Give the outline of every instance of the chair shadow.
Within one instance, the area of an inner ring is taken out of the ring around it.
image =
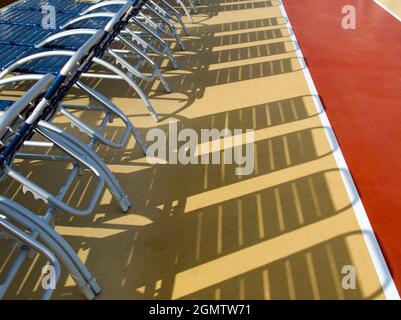
[[[342,235],[303,249],[280,258],[259,262],[254,247],[259,245],[258,254],[275,257],[274,251],[282,249],[269,246],[269,242],[308,227],[339,214],[350,208],[352,204],[344,204],[343,208],[334,204],[328,182],[334,176],[339,174],[337,170],[323,171],[266,188],[211,205],[204,203],[192,211],[185,210],[192,193],[182,194],[188,187],[178,179],[172,179],[171,168],[154,168],[148,174],[149,186],[140,185],[129,190],[129,194],[135,205],[134,213],[125,215],[112,213],[116,211],[114,203],[101,205],[96,211],[106,214],[84,218],[64,218],[58,220],[57,225],[77,233],[64,236],[70,244],[84,254],[86,264],[104,286],[104,291],[99,298],[112,299],[118,297],[133,299],[350,299],[369,299],[380,295],[383,291],[379,288],[367,297],[360,289],[350,290],[341,289],[340,282],[342,266],[354,264],[347,243],[347,235]],[[16,299],[40,292],[34,285],[40,273],[41,261],[35,261],[23,283],[15,284]],[[57,290],[55,298],[76,298],[79,294],[74,286],[68,285]],[[123,185],[146,180],[135,175],[126,174],[118,176]],[[233,275],[229,261],[245,265],[242,269],[249,270]],[[192,282],[187,274],[198,267],[203,277],[193,277]],[[196,175],[189,168],[184,175]],[[60,284],[67,281],[65,272]],[[361,237],[361,233],[356,231],[355,236]]]
[[[235,1],[222,1],[224,2],[214,0],[210,2],[207,6],[200,6],[199,10],[199,14],[207,15],[209,17],[216,16],[222,12],[235,11],[242,10],[255,9],[259,9],[276,6],[278,5],[278,1],[263,1],[265,0],[259,1],[247,1],[243,3],[239,3],[231,4]]]
[[[165,73],[166,78],[173,90],[173,94],[166,94],[159,81],[153,82],[136,80],[142,89],[150,98],[158,112],[164,112],[159,105],[166,101],[177,101],[177,107],[168,110],[172,114],[177,113],[189,107],[198,99],[202,98],[206,89],[210,87],[253,79],[273,76],[297,71],[302,69],[303,67],[296,58],[280,58],[280,55],[285,55],[294,51],[294,43],[288,40],[289,32],[285,27],[285,20],[281,18],[268,18],[252,21],[247,21],[195,27],[190,29],[193,36],[186,40],[186,52],[177,52],[176,57],[179,67],[179,71],[171,70],[169,66]],[[89,82],[93,87],[109,97],[120,98],[132,98],[136,96],[132,89],[121,82],[121,90],[117,93],[112,89],[116,84],[115,80],[93,80]],[[268,61],[253,62],[255,58],[260,59],[268,59]],[[232,46],[227,49],[219,47],[223,46]],[[155,59],[159,64],[164,60]],[[271,43],[264,43],[271,40],[275,40]],[[218,34],[222,32],[230,34]],[[247,42],[250,46],[244,46]]]
[[[340,214],[351,208],[353,202],[335,203],[329,184],[339,175],[339,170],[327,170],[301,176],[285,182],[269,182],[269,176],[327,156],[331,151],[317,150],[314,142],[317,135],[324,134],[324,128],[317,127],[268,138],[255,143],[255,160],[257,169],[251,176],[241,177],[235,175],[235,165],[225,165],[223,171],[220,165],[157,165],[137,171],[115,174],[133,202],[131,213],[118,215],[115,201],[103,202],[94,211],[100,214],[88,217],[60,217],[57,222],[58,227],[66,231],[65,238],[75,248],[85,255],[85,262],[105,288],[100,298],[165,299],[177,298],[194,299],[212,298],[217,299],[292,299],[366,299],[361,290],[343,290],[338,283],[342,266],[353,263],[346,242],[346,236],[340,236],[307,248],[300,247],[296,252],[262,265],[249,261],[246,271],[233,276],[226,264],[221,271],[214,266],[225,259],[238,261],[257,245],[262,247],[258,254],[262,254],[264,245],[286,235],[301,232],[305,228]],[[276,115],[270,118],[272,127],[318,115],[305,108],[305,96],[250,108],[242,111],[248,120],[253,113]],[[40,291],[34,285],[40,271],[40,260],[35,262],[23,284],[16,285],[17,299]],[[239,115],[230,111],[228,115],[220,114],[180,122],[181,128],[192,126],[192,121],[200,126],[213,123],[219,128],[223,126],[223,119],[235,119]],[[28,165],[18,164],[17,168],[35,180],[51,170],[55,172],[56,163],[46,164],[35,162]],[[205,277],[215,278],[210,274],[217,274],[223,280],[183,282],[178,279],[196,267],[204,270]],[[78,205],[85,201],[81,195],[90,190],[91,179],[81,179],[69,201]],[[58,289],[54,298],[75,298],[79,296],[76,287],[69,285]],[[15,195],[16,201],[32,207],[32,201],[16,193],[17,185],[8,184],[7,194]],[[259,186],[254,192],[247,182],[263,177],[267,187]],[[56,183],[63,180],[61,175],[48,181],[49,188],[56,190]],[[268,124],[260,121],[254,128],[262,131]],[[228,127],[238,125],[238,121],[229,121]],[[68,283],[64,273],[60,283]],[[380,295],[382,291],[378,288],[375,294]],[[266,162],[274,153],[274,159]],[[297,110],[297,119],[292,111]],[[113,163],[119,163],[115,157]]]
[[[354,264],[348,241],[350,237],[362,237],[362,232],[346,233],[324,239],[306,232],[349,211],[358,200],[336,196],[333,186],[343,172],[339,169],[319,170],[310,173],[298,169],[331,155],[330,145],[319,145],[329,128],[319,126],[297,129],[292,126],[319,116],[313,106],[313,96],[298,96],[283,100],[248,106],[234,106],[232,110],[189,119],[178,114],[204,95],[208,87],[295,72],[302,68],[296,59],[280,56],[291,52],[292,43],[288,41],[283,18],[271,18],[190,28],[195,38],[187,42],[187,51],[176,56],[184,71],[183,75],[171,74],[168,79],[177,93],[187,99],[171,112],[161,113],[166,118],[178,119],[178,129],[190,128],[199,134],[201,129],[252,128],[257,132],[268,132],[255,142],[253,173],[247,176],[236,176],[237,164],[201,164],[195,165],[147,164],[136,145],[130,150],[113,150],[100,146],[96,151],[110,166],[134,205],[127,214],[121,213],[107,190],[91,216],[77,218],[58,213],[56,221],[57,229],[79,254],[103,288],[101,299],[369,299],[382,296],[380,287],[371,292],[363,292],[359,280],[355,291],[341,288],[341,267]],[[14,164],[17,170],[55,191],[61,186],[70,167],[67,163],[24,160]],[[25,261],[18,281],[14,282],[7,299],[38,298],[41,292],[39,281],[43,258]],[[201,6],[201,13],[211,17],[221,12],[274,6],[275,1],[261,1],[231,4],[232,0],[218,1],[214,0],[208,8]],[[9,179],[0,185],[0,192],[40,214],[47,208],[44,204],[21,192],[19,185]],[[93,187],[93,179],[84,172],[68,200],[73,205],[84,206]],[[82,298],[72,281],[64,271],[54,296],[57,300]],[[115,82],[93,80],[92,85],[109,96],[119,98],[132,97],[132,92],[123,87],[115,92]],[[155,90],[152,83],[141,83],[143,89],[155,99],[167,99],[158,86]],[[124,130],[117,124],[111,124],[106,131],[107,137],[118,137]],[[318,239],[304,245],[295,240],[301,235],[307,240],[310,235]],[[82,112],[81,119],[96,122],[101,118]],[[7,255],[0,264],[0,271],[9,264]],[[219,47],[239,44],[248,46],[228,49]],[[168,133],[168,124],[154,126]],[[60,125],[68,128],[68,123],[60,119]],[[290,246],[284,240],[294,236]],[[0,247],[0,259],[7,253]],[[144,137],[148,129],[140,128]],[[128,114],[134,120],[138,113]],[[254,58],[263,60],[255,64]],[[253,42],[272,41],[266,44]]]

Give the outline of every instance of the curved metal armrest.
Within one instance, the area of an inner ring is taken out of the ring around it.
[[[93,138],[112,148],[116,148],[117,149],[123,147],[126,142],[130,133],[130,128],[126,126],[123,133],[118,141],[113,141],[109,139],[103,134],[86,123],[68,111],[67,107],[60,106],[60,112],[72,121],[71,125],[76,126],[81,133],[85,133],[91,138]]]
[[[112,32],[117,24],[121,21],[128,21],[134,8],[131,5],[131,3],[127,2],[114,16],[108,23],[105,28],[106,33],[107,32]]]
[[[91,12],[100,8],[109,6],[118,5],[124,5],[128,3],[130,1],[118,0],[112,0],[108,1],[101,1],[91,6],[79,14],[81,15],[85,15]]]
[[[119,9],[117,13],[109,12],[83,13],[87,11],[87,9],[76,18],[71,20],[59,28],[63,29],[76,23],[82,21],[95,18],[110,18],[110,20],[107,24],[104,29],[107,32],[112,32],[117,24],[121,21],[127,20],[130,16],[133,9],[134,9],[131,2],[124,2],[120,4],[124,5]],[[102,3],[104,7],[105,4],[110,5],[108,0],[106,3]],[[95,5],[92,7],[100,6],[100,5]]]
[[[0,136],[4,135],[3,134],[19,115],[25,109],[31,105],[31,102],[35,100],[47,91],[50,85],[54,79],[54,75],[48,74],[46,75],[40,75],[40,79],[37,75],[27,75],[10,77],[5,79],[0,79],[0,86],[10,83],[14,83],[19,81],[32,80],[39,80],[36,84],[32,86],[29,90],[6,111],[0,116]]]
[[[60,72],[61,75],[65,76],[72,72],[78,67],[80,66],[83,61],[89,54],[101,41],[105,35],[105,31],[101,30],[99,30],[87,41],[85,43],[68,61],[63,67],[61,71]]]
[[[32,193],[35,199],[42,199],[45,203],[53,205],[59,209],[63,211],[72,215],[79,216],[85,216],[91,214],[93,211],[104,188],[105,182],[103,177],[98,176],[98,183],[92,197],[89,202],[88,207],[84,209],[78,209],[67,204],[38,185],[19,173],[12,169],[8,167],[8,175],[23,185],[23,190],[24,192],[28,191]]]
[[[63,38],[71,36],[84,35],[92,35],[96,34],[97,30],[98,29],[72,29],[74,30],[69,30],[60,32],[52,35],[46,38],[37,44],[35,44],[35,48],[40,48],[52,42],[60,39]]]
[[[117,117],[121,119],[125,125],[124,131],[120,137],[119,141],[113,141],[109,139],[103,134],[97,130],[93,128],[78,118],[68,111],[68,106],[60,105],[60,112],[64,114],[67,117],[78,127],[81,132],[85,132],[89,136],[98,140],[112,148],[121,148],[125,144],[132,129],[132,125],[126,115],[115,105],[111,101],[101,94],[92,88],[89,87],[78,80],[75,87],[79,88],[88,94],[89,96],[101,101],[102,104],[105,111],[111,113],[113,117]]]
[[[78,22],[90,19],[97,18],[108,18],[112,19],[115,15],[115,13],[103,12],[99,12],[101,13],[92,13],[82,16],[75,18],[60,26],[60,29],[64,29]]]
[[[59,56],[73,56],[75,52],[74,51],[60,50],[49,50],[51,51],[42,52],[30,55],[8,65],[0,74],[0,79],[2,79],[8,74],[12,72],[16,69],[17,69],[23,65],[32,61],[48,57]]]
[[[54,126],[43,121],[40,121],[36,127],[37,132],[52,142],[73,158],[74,160],[90,170],[97,178],[97,185],[86,209],[78,209],[67,204],[56,196],[51,194],[47,191],[38,185],[8,166],[6,168],[7,174],[14,179],[22,184],[24,191],[29,191],[34,195],[35,199],[42,199],[45,203],[49,203],[62,210],[73,215],[82,216],[90,214],[95,207],[105,185],[105,180],[97,166],[91,159],[89,155],[85,154],[84,147],[76,148],[67,135],[70,135],[61,129]],[[79,143],[75,140],[74,140],[75,144]]]
[[[48,75],[38,74],[24,74],[22,75],[18,75],[2,79],[0,79],[0,86],[8,84],[12,84],[17,82],[24,81],[39,80],[43,78]]]

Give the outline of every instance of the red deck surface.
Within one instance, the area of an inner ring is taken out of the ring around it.
[[[284,5],[317,88],[325,106],[327,113],[356,184],[366,210],[384,254],[397,287],[401,292],[401,23],[371,0],[284,0]],[[344,30],[340,24],[344,15],[340,12],[345,5],[355,5],[357,22],[356,30]]]

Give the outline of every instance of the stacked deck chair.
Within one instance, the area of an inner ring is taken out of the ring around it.
[[[55,116],[59,112],[68,117],[74,125],[78,127],[82,133],[86,134],[91,138],[88,146],[85,145],[83,151],[93,149],[98,142],[114,148],[120,148],[124,146],[130,134],[134,136],[139,144],[145,149],[143,141],[135,128],[118,108],[109,100],[91,88],[82,83],[80,79],[91,65],[96,62],[95,53],[101,45],[101,41],[104,37],[104,32],[98,30],[76,53],[68,52],[67,57],[63,56],[57,62],[60,71],[56,73],[55,83],[50,89],[60,91],[52,101],[51,113],[47,114],[47,123],[41,122],[40,130],[52,135],[54,131],[60,134],[65,133],[68,141],[78,145],[77,149],[82,148],[77,139],[72,137],[64,131],[49,123]],[[97,100],[101,105],[101,107],[87,106],[87,110],[91,111],[95,110],[104,112],[104,116],[99,127],[93,128],[67,111],[69,107],[60,103],[74,84],[81,89],[91,97]],[[91,151],[92,159],[102,169],[106,184],[124,212],[128,210],[130,206],[130,202],[118,182],[105,165],[93,151]],[[120,118],[125,126],[125,130],[119,141],[110,141],[103,134],[107,124],[113,118]],[[81,57],[90,47],[91,61],[75,71],[79,76],[76,76],[66,84],[63,80],[71,68],[75,70],[77,62],[77,57]],[[19,75],[0,80],[0,85],[11,83],[15,83],[19,81],[39,79],[43,77],[42,75]],[[0,166],[9,151],[16,147],[12,144],[9,144],[0,155]],[[92,208],[83,212],[74,211],[70,208],[64,206],[64,210],[72,210],[71,213],[81,215],[91,212]],[[7,118],[10,113],[6,112],[1,118]],[[25,157],[35,157],[35,155],[25,155]],[[4,105],[7,107],[7,100]],[[10,169],[8,173],[13,172]]]
[[[184,46],[173,23],[179,23],[186,35],[189,35],[188,31],[180,13],[171,5],[165,0],[149,0],[147,1],[143,1],[142,9],[138,16],[132,18],[131,22],[141,27],[147,25],[156,32],[176,39],[182,50],[184,50]],[[45,4],[55,7],[57,11],[63,13],[84,15],[88,13],[103,12],[116,12],[120,6],[125,4],[128,0],[118,0],[89,2],[72,2],[69,0],[47,0],[40,2],[40,0],[24,0],[16,4],[17,8],[24,9],[42,11]],[[189,15],[191,21],[193,20]]]
[[[4,50],[3,64],[7,60],[11,62],[5,67],[0,75],[0,78],[9,81],[5,76],[16,73],[41,74],[51,73],[57,74],[64,64],[67,58],[74,55],[74,51],[70,50],[31,49],[39,51],[33,53],[31,50],[28,56],[23,49],[28,48],[23,46],[4,45],[0,45]],[[59,110],[73,122],[82,132],[86,133],[92,138],[113,148],[121,148],[125,143],[131,131],[145,154],[146,147],[138,132],[123,112],[108,99],[85,84],[80,79],[73,85],[80,89],[100,103],[106,115],[101,130],[107,125],[107,120],[114,118],[120,118],[125,125],[127,129],[120,142],[113,142],[109,140],[96,129],[90,128],[91,127],[67,110],[71,108],[76,109],[80,106],[60,106]],[[102,55],[102,51],[107,49],[110,33],[106,31],[101,31],[102,38],[98,46],[94,52],[93,62],[98,65],[103,66],[114,72],[118,76],[125,80],[142,96],[144,101],[148,101],[146,97],[133,81],[119,69],[96,57]],[[72,38],[71,42],[82,42],[91,35],[93,30],[87,30],[91,32],[79,34],[72,33],[64,36],[65,37]],[[158,117],[150,103],[145,103],[152,116],[158,121]],[[15,58],[9,51],[16,48],[21,50],[13,53],[21,53],[22,57]],[[83,72],[82,78],[90,78],[97,75],[92,72]],[[86,106],[80,108],[89,111],[93,110],[99,111],[99,108]],[[109,24],[113,24],[116,19],[112,19]],[[22,76],[20,79],[27,79]],[[98,33],[98,31],[93,32]]]
[[[78,45],[84,41],[81,36],[87,34],[93,34],[100,27],[105,25],[107,41],[104,42],[104,50],[100,51],[99,57],[103,55],[105,51],[128,71],[128,75],[118,68],[103,60],[98,62],[103,67],[110,70],[112,74],[98,73],[94,72],[86,74],[87,77],[98,78],[123,79],[133,88],[144,101],[154,119],[158,121],[159,119],[146,95],[132,79],[133,76],[152,81],[157,75],[167,91],[171,91],[169,87],[156,64],[137,46],[121,35],[121,31],[141,7],[139,1],[125,3],[117,13],[109,13],[105,12],[85,15],[72,18],[72,14],[65,13],[57,15],[57,21],[63,24],[59,28],[79,24],[81,28],[57,32],[40,28],[42,16],[40,12],[16,8],[12,6],[6,9],[0,17],[0,44],[0,49],[3,53],[4,58],[0,65],[3,71],[1,76],[16,70],[20,72],[33,73],[47,73],[46,66],[36,64],[32,67],[32,62],[27,68],[26,63],[33,57],[35,58],[42,53],[43,48],[65,49],[76,50]],[[148,62],[154,70],[151,76],[146,76],[125,60],[119,53],[127,53],[127,50],[110,49],[110,44],[117,37],[123,40],[144,61]],[[57,54],[46,51],[46,55]],[[33,34],[27,39],[27,33]],[[13,54],[9,54],[11,50]]]
[[[102,16],[90,17],[88,19],[76,21],[84,28],[70,30],[53,34],[41,27],[43,17],[39,11],[21,10],[17,9],[12,6],[4,11],[0,17],[0,26],[3,30],[0,34],[0,48],[3,54],[4,58],[0,64],[4,74],[9,72],[14,67],[21,64],[19,60],[23,60],[42,51],[44,46],[62,49],[76,50],[81,45],[85,38],[81,36],[85,34],[92,34],[103,25],[106,32],[107,41],[104,41],[104,50],[99,51],[99,58],[107,51],[108,54],[113,56],[122,66],[129,70],[130,74],[128,75],[105,61],[102,62],[102,66],[111,71],[111,74],[97,73],[96,72],[86,75],[89,77],[100,78],[123,79],[133,88],[144,101],[156,121],[158,119],[149,100],[136,83],[132,80],[132,76],[136,76],[146,80],[152,80],[157,74],[168,92],[170,90],[167,84],[156,65],[143,53],[134,45],[130,45],[137,50],[146,61],[150,63],[154,70],[152,76],[147,77],[133,67],[115,50],[110,49],[110,44],[128,21],[130,16],[136,14],[140,8],[140,1],[135,1],[136,5],[132,3],[128,3],[122,7],[116,14],[107,14],[103,13]],[[26,66],[18,68],[18,71],[30,73],[45,73],[48,71],[43,69],[43,63],[40,66],[36,65],[28,70]],[[61,23],[67,23],[74,19],[70,14],[57,14],[57,20]],[[11,50],[14,54],[9,54]],[[26,38],[29,33],[29,39]],[[128,40],[124,41],[129,44]],[[23,48],[16,48],[20,46]]]
[[[117,12],[125,5],[131,3],[132,6],[143,9],[146,4],[147,0],[111,1],[103,2],[99,4],[70,2],[69,0],[46,0],[45,2],[40,0],[25,0],[9,7],[8,10],[28,10],[41,12],[46,4],[52,6],[61,17],[58,14],[58,19],[69,20],[64,24],[57,26],[61,29],[83,27],[93,27],[94,21],[86,21],[97,17],[97,23],[96,28],[100,24],[112,14]],[[133,42],[136,42],[146,50],[151,49],[156,52],[160,53],[148,43],[144,42],[138,35],[147,35],[157,39],[149,38],[153,41],[158,41],[163,47],[163,53],[166,53],[176,68],[175,61],[167,45],[157,34],[157,30],[163,30],[163,27],[151,22],[151,26],[145,23],[141,22],[141,18],[134,15],[130,17],[130,25],[121,29],[116,40],[127,41],[127,36],[132,37]],[[32,18],[33,13],[18,13],[26,17],[27,14],[31,19],[29,22],[30,26],[41,26],[41,19],[39,22],[37,13]],[[6,23],[11,21],[15,24],[22,21],[23,19],[16,21],[15,17],[11,18],[3,18]],[[143,32],[133,31],[132,27],[138,26]],[[181,39],[176,35],[179,42],[182,43]],[[150,17],[147,21],[153,22]],[[139,10],[140,16],[142,14]]]
[[[12,264],[7,266],[7,273],[0,285],[0,300],[6,293],[27,256],[33,252],[42,255],[54,269],[56,282],[60,278],[61,264],[68,271],[86,298],[92,299],[101,292],[101,288],[93,276],[70,246],[52,227],[54,215],[61,212],[76,216],[88,215],[92,213],[106,186],[124,213],[129,210],[131,204],[126,194],[106,165],[93,150],[98,143],[114,148],[122,148],[132,134],[145,154],[146,146],[137,130],[122,111],[104,96],[84,83],[82,79],[97,77],[95,71],[91,71],[94,64],[103,67],[114,73],[109,78],[126,80],[139,94],[143,94],[130,77],[117,67],[101,59],[108,52],[110,45],[118,35],[130,35],[131,40],[146,50],[155,50],[152,45],[137,40],[138,32],[131,34],[126,28],[129,23],[134,23],[163,48],[166,42],[158,35],[159,28],[153,28],[154,21],[165,18],[150,19],[136,19],[145,2],[135,1],[116,3],[113,10],[101,10],[89,17],[83,18],[87,13],[80,15],[72,22],[66,18],[62,23],[69,26],[84,21],[91,24],[76,29],[60,30],[41,30],[47,33],[45,37],[39,31],[39,27],[26,20],[24,25],[21,18],[22,12],[39,12],[35,9],[15,8],[2,12],[0,25],[4,28],[0,35],[0,59],[4,62],[0,76],[0,87],[27,81],[37,82],[18,100],[0,100],[0,183],[7,178],[22,186],[22,192],[31,192],[36,200],[42,200],[46,205],[46,213],[40,216],[5,196],[0,196],[0,236],[16,240],[18,254]],[[15,159],[27,159],[64,162],[70,164],[65,181],[57,193],[49,191],[14,168]],[[79,106],[65,105],[61,102],[72,87],[79,89],[97,102],[100,106]],[[52,123],[58,113],[63,114],[89,138],[89,142],[84,143],[76,137]],[[90,176],[84,204],[71,204],[68,200],[73,193],[75,181]],[[95,127],[74,116],[70,109],[103,112],[101,124]],[[124,124],[124,132],[117,141],[109,140],[104,133],[107,125],[113,118],[119,118]],[[25,27],[32,40],[24,38],[22,28],[18,40],[14,39],[16,27]],[[54,289],[44,289],[42,299],[50,299]],[[150,103],[146,105],[154,118],[159,120]],[[101,18],[108,20],[101,23],[92,21]],[[168,50],[164,48],[162,53],[168,55]],[[29,153],[24,151],[24,147],[29,147]],[[135,51],[140,52],[135,45]]]
[[[0,119],[0,139],[1,143],[0,156],[0,176],[2,181],[7,176],[23,186],[22,190],[31,192],[35,199],[42,199],[46,204],[48,209],[43,218],[32,218],[35,214],[6,198],[0,196],[0,229],[23,244],[20,256],[16,260],[4,281],[0,286],[0,298],[4,295],[27,254],[27,247],[41,253],[53,266],[58,273],[60,263],[64,264],[71,274],[79,287],[87,298],[92,298],[101,291],[96,281],[69,246],[51,229],[44,225],[51,222],[55,213],[60,211],[73,215],[79,216],[91,214],[106,185],[123,211],[127,211],[131,204],[118,182],[101,159],[96,154],[93,150],[93,139],[87,146],[75,137],[51,123],[61,101],[66,94],[93,62],[95,53],[104,37],[104,32],[98,31],[70,58],[66,61],[61,70],[57,75],[48,74],[43,76],[15,76],[0,80],[0,86],[24,80],[39,80],[25,95],[16,102],[5,100],[0,101],[2,112]],[[56,195],[52,194],[14,169],[13,165],[15,158],[24,158],[54,161],[54,160],[70,162],[72,167],[64,184]],[[69,204],[65,200],[71,190],[75,180],[83,173],[83,169],[96,179],[89,180],[94,184],[93,193],[86,197],[88,204],[83,208],[78,208]],[[19,153],[21,146],[58,149],[59,153]],[[51,294],[51,290],[46,290],[43,297],[48,298]],[[34,141],[35,135],[40,135],[42,140]]]

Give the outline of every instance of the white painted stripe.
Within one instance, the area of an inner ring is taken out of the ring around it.
[[[391,10],[381,2],[378,0],[373,0],[374,2],[386,11],[395,18],[399,21],[401,22],[401,17],[396,14],[396,13]]]
[[[314,97],[314,103],[332,149],[337,165],[340,169],[341,175],[354,211],[362,232],[367,247],[386,298],[390,300],[400,300],[400,296],[397,290],[390,272],[372,228],[370,222],[351,175],[332,128],[310,73],[306,64],[303,72],[312,96]],[[291,31],[293,31],[292,27],[282,1],[280,1],[280,9],[282,14],[287,20],[286,26]],[[301,63],[304,63],[304,55],[299,47],[296,52],[297,56]],[[294,32],[291,32],[291,39],[297,43],[297,40]]]

